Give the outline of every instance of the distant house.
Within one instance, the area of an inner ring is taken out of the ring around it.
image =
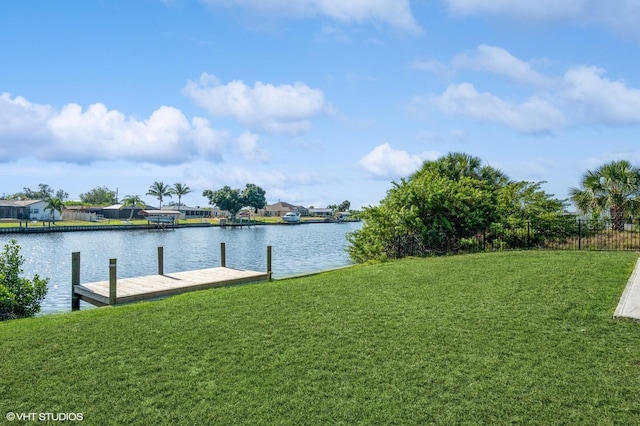
[[[163,206],[162,210],[175,210],[181,212],[181,219],[194,219],[207,217],[211,216],[212,211],[210,208],[206,209],[182,205],[179,207],[176,205],[170,205],[168,206]]]
[[[309,208],[308,211],[309,212],[309,216],[320,217],[332,217],[334,213],[333,209],[327,208]]]
[[[51,210],[44,210],[48,202],[41,200],[0,200],[0,218],[7,219],[30,220],[49,220],[51,219],[58,220],[62,219],[58,211],[53,211],[53,217]]]
[[[290,212],[296,212],[303,216],[309,216],[309,209],[305,207],[301,206],[296,206],[289,203],[283,202],[279,202],[274,204],[266,206],[264,209],[260,209],[259,212],[260,215],[270,217],[278,216],[282,216]]]
[[[309,209],[303,206],[295,206],[292,204],[286,203],[283,201],[279,201],[279,202],[269,205],[263,209],[258,210],[258,214],[261,216],[273,217],[276,216],[283,216],[289,212],[293,212],[297,213],[301,216],[309,216]]]
[[[132,207],[122,207],[122,204],[115,204],[110,206],[102,208],[102,214],[105,219],[121,219],[126,220],[132,217],[132,219],[141,219],[142,217],[141,213],[142,209],[138,206]],[[156,207],[146,205],[145,210],[150,210],[157,209]],[[133,209],[133,215],[131,215]]]

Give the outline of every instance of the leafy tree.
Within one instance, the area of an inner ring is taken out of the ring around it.
[[[131,214],[130,212],[129,222],[133,218],[133,214],[136,207],[143,209],[146,207],[146,203],[142,200],[140,196],[136,195],[126,195],[123,199],[120,208],[131,208]]]
[[[337,206],[337,210],[341,212],[348,212],[350,209],[350,202],[347,200],[345,200]]]
[[[564,204],[560,201],[554,200],[539,189],[540,184],[511,182],[505,174],[489,166],[484,166],[478,158],[458,153],[451,153],[437,160],[425,162],[421,168],[407,179],[401,179],[400,183],[394,183],[378,207],[366,207],[362,213],[365,223],[362,229],[349,235],[350,246],[348,250],[354,260],[360,262],[417,255],[441,254],[458,250],[464,240],[472,238],[480,231],[487,228],[493,223],[523,217],[538,216],[542,210],[550,215],[558,214]]]
[[[23,272],[22,266],[24,259],[20,254],[20,247],[14,239],[4,246],[4,250],[0,255],[0,320],[4,320],[16,318],[31,317],[40,311],[42,301],[46,295],[48,279],[42,279],[36,274],[32,280],[29,280],[20,276]]]
[[[48,185],[42,183],[38,185],[38,190],[33,190],[28,187],[24,187],[22,192],[16,193],[8,197],[9,199],[24,200],[28,199],[35,200],[45,200],[55,197],[64,200],[68,198],[68,193],[60,189],[61,190],[56,191]]]
[[[256,213],[258,209],[263,209],[266,205],[266,192],[260,187],[254,184],[247,184],[245,188],[240,195],[243,200],[243,207],[251,207],[254,209],[254,213]]]
[[[210,204],[219,208],[220,209],[229,211],[232,220],[245,205],[245,202],[241,194],[239,189],[233,189],[228,186],[225,186],[217,191],[205,190],[203,192],[203,196],[208,198]]]
[[[55,213],[56,211],[61,215],[64,208],[64,203],[60,198],[54,197],[55,198],[50,198],[47,200],[47,204],[45,205],[44,210],[48,210],[50,211],[50,215],[54,223],[55,223]]]
[[[228,210],[232,220],[243,207],[251,207],[255,210],[262,208],[266,205],[265,190],[254,184],[247,184],[244,190],[236,189],[232,189],[228,185],[216,191],[207,190],[203,191],[203,196],[209,198],[209,204],[217,207],[222,210]]]
[[[162,181],[155,181],[150,187],[146,195],[150,195],[153,196],[159,200],[160,204],[159,208],[162,209],[162,204],[164,197],[172,197],[172,193],[171,189],[169,185],[165,185]]]
[[[178,209],[179,209],[181,205],[181,197],[191,192],[191,189],[187,186],[181,183],[175,183],[173,187],[174,188],[170,188],[171,194],[179,196],[178,197],[178,205],[177,203]]]
[[[85,193],[80,194],[80,198],[83,203],[96,206],[101,205],[112,205],[117,202],[116,197],[116,192],[111,190],[105,186],[96,187]]]
[[[69,198],[69,194],[65,191],[61,189],[55,192],[55,197],[58,198],[63,201]]]
[[[580,211],[584,213],[590,213],[597,219],[602,213],[608,211],[612,225],[612,229],[620,231],[624,230],[625,215],[636,215],[640,206],[640,169],[633,166],[626,160],[620,160],[607,163],[592,171],[588,170],[583,176],[581,182],[581,188],[570,188],[570,197]]]

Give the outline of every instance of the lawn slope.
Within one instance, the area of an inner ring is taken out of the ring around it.
[[[611,319],[616,305],[637,258],[633,253],[537,251],[483,254],[423,259],[410,259],[331,272],[309,277],[187,294],[160,301],[0,323],[0,419],[8,412],[80,412],[86,424],[411,424],[439,423],[640,424],[640,323]]]

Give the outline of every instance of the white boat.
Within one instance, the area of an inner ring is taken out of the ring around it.
[[[178,219],[181,215],[181,212],[177,211],[169,210],[142,210],[141,213],[150,223],[163,224],[175,224]]]
[[[287,213],[281,217],[284,222],[287,223],[300,223],[300,217],[298,213],[294,212],[289,212]]]

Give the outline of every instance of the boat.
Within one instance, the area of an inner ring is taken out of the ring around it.
[[[284,223],[300,223],[300,215],[296,212],[289,212],[287,213],[281,217]]]
[[[160,225],[175,224],[180,216],[181,216],[181,212],[177,211],[167,210],[142,210],[141,213],[147,220],[148,222],[153,223]]]

